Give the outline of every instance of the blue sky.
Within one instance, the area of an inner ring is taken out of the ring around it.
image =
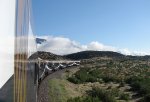
[[[85,44],[89,43],[93,41],[97,41],[104,44],[120,48],[127,48],[131,50],[150,51],[150,46],[149,48],[150,40],[150,0],[33,0],[33,12],[34,28],[36,35],[41,36],[41,35],[45,35],[62,36],[81,43],[81,44]]]

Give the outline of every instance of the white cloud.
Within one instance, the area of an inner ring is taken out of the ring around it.
[[[150,53],[146,53],[141,51],[132,51],[126,48],[124,49],[117,48],[112,46],[105,45],[97,41],[92,41],[91,43],[84,45],[83,45],[78,42],[71,40],[68,38],[62,37],[46,36],[40,36],[37,38],[42,38],[47,40],[47,41],[41,44],[38,44],[38,50],[41,51],[45,51],[50,52],[61,55],[73,53],[81,51],[89,50],[102,51],[110,51],[119,52],[126,55],[149,55]]]
[[[42,44],[38,44],[38,50],[41,51],[46,51],[61,55],[73,53],[81,51],[89,50],[104,51],[116,51],[116,48],[109,46],[107,46],[103,44],[96,41],[94,41],[86,45],[83,45],[78,42],[70,40],[69,38],[60,37],[46,36],[41,36],[37,38],[42,38],[48,40]]]
[[[138,56],[150,55],[150,52],[148,51],[143,52],[145,51],[132,51],[126,48],[124,49],[117,50],[119,51],[119,52],[125,55],[129,55]]]
[[[128,50],[130,49],[125,48],[126,49],[120,49],[119,52],[125,55],[131,55],[134,54],[130,51]]]
[[[71,41],[70,39],[62,37],[54,37],[51,36],[47,37],[41,37],[47,40],[47,42],[42,43],[44,44],[38,45],[38,50],[43,51],[47,51],[52,52],[56,54],[60,54],[61,55],[75,52],[82,51],[84,48],[84,46],[83,46],[78,43],[74,41]],[[39,38],[41,38],[40,36]]]
[[[116,48],[114,47],[108,46],[103,44],[96,41],[95,41],[91,42],[91,43],[87,45],[87,50],[93,50],[106,51],[116,51]]]

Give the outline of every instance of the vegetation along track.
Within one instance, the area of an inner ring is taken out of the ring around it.
[[[65,71],[68,69],[66,68],[67,69],[62,69],[55,72],[51,74],[44,78],[44,81],[43,79],[39,86],[38,93],[38,102],[50,102],[49,89],[49,80],[56,78],[58,79],[62,79],[62,74],[66,72]],[[77,66],[75,67],[74,65],[73,67],[69,67],[69,69],[77,68]]]

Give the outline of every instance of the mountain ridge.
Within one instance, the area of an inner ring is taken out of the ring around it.
[[[94,51],[90,50],[92,51],[83,51],[79,52],[66,55],[63,55],[67,58],[68,58],[76,60],[87,59],[97,57],[116,57],[114,58],[118,57],[116,58],[120,57],[118,58],[124,57],[126,56],[122,54],[117,52],[109,51]]]

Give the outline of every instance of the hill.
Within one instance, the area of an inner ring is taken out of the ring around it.
[[[120,58],[125,57],[125,55],[115,52],[109,51],[81,51],[83,52],[72,53],[74,54],[65,55],[66,58],[77,60],[88,59],[96,57],[107,57]]]
[[[44,60],[64,60],[66,59],[62,56],[51,53],[49,52],[39,51],[35,53],[30,56],[29,59],[35,59],[40,58]]]

